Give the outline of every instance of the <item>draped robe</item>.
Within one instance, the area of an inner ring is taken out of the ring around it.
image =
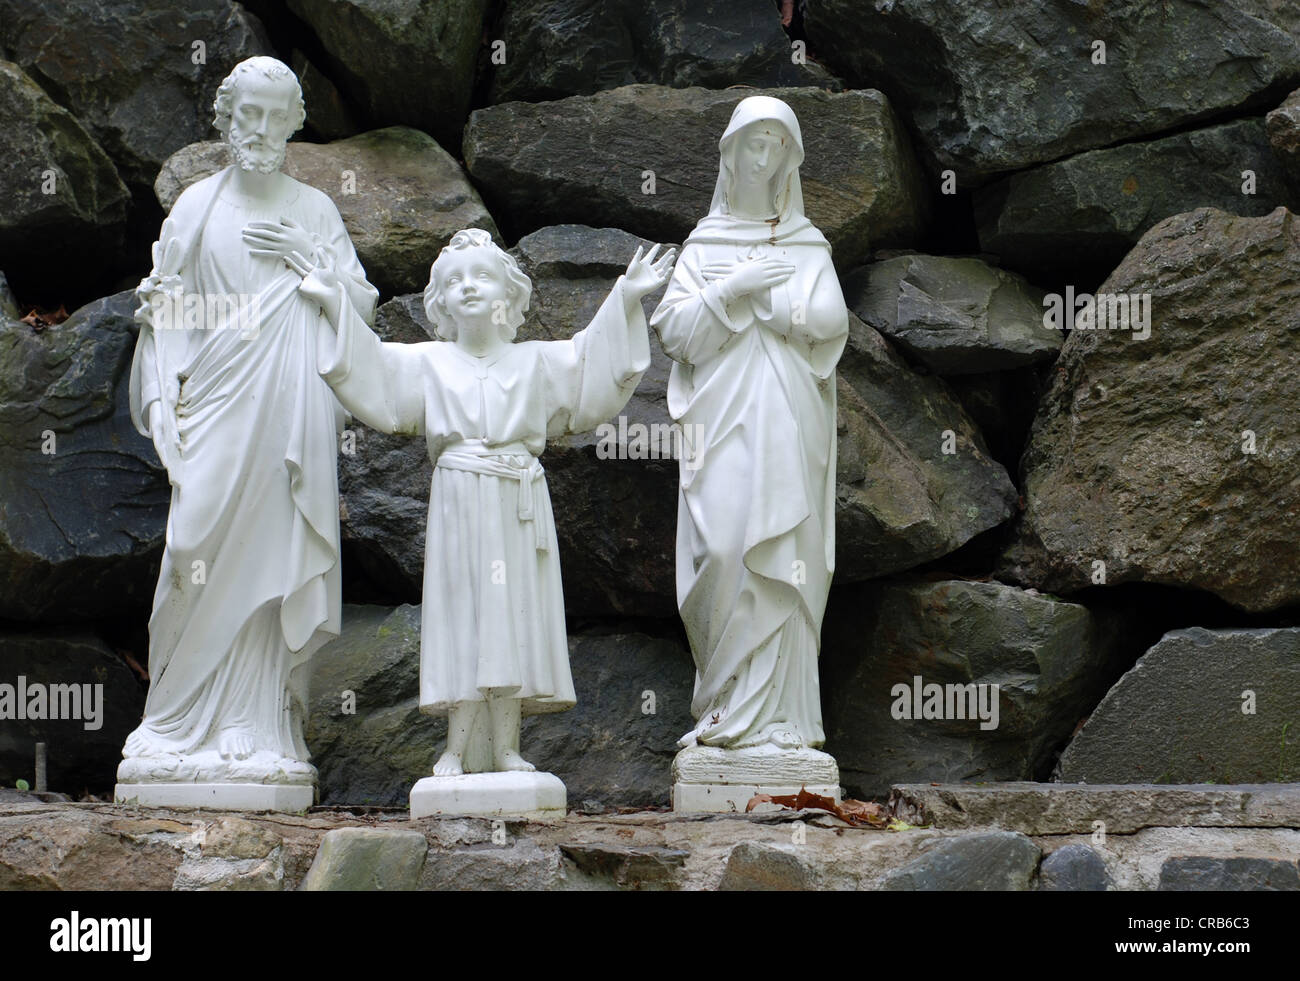
[[[836,418],[835,367],[847,337],[847,312],[825,238],[803,217],[801,199],[785,221],[753,221],[715,213],[702,220],[685,244],[668,289],[651,322],[673,364],[668,391],[669,413],[689,431],[703,432],[694,466],[681,466],[676,557],[677,597],[697,669],[692,709],[698,725],[681,743],[738,748],[765,743],[777,729],[794,730],[808,747],[824,743],[817,668],[821,623],[834,566]],[[717,285],[706,280],[704,265],[739,262],[764,255],[795,264],[796,272],[785,282],[724,304]]]
[[[626,303],[621,279],[588,326],[568,340],[515,342],[487,358],[474,357],[449,340],[409,344],[381,342],[344,299],[335,345],[319,367],[346,409],[370,427],[385,432],[424,436],[434,466],[428,511],[423,591],[419,705],[426,714],[445,714],[456,704],[485,701],[486,696],[519,698],[524,716],[572,708],[576,700],[571,676],[555,525],[545,478],[538,460],[548,437],[593,429],[625,406],[649,363],[648,329],[639,302]]]
[[[317,306],[299,293],[300,276],[278,259],[251,256],[241,234],[248,222],[292,218],[332,249],[354,304],[371,319],[378,293],[369,286],[335,206],[321,191],[285,178],[279,198],[258,207],[234,193],[230,168],[185,189],[162,226],[153,271],[138,293],[145,303],[161,284],[180,284],[186,296],[242,295],[255,323],[223,316],[197,330],[142,322],[131,375],[131,416],[141,433],[150,437],[151,405],[162,402],[160,437],[175,455],[167,462],[173,489],[161,570],[149,626],[150,685],[143,722],[127,741],[125,757],[191,754],[214,748],[221,729],[237,728],[252,736],[256,751],[298,761],[310,759],[301,732],[305,703],[304,665],[315,650],[340,631],[341,607],[336,446],[343,411],[315,368],[320,330],[329,333]]]

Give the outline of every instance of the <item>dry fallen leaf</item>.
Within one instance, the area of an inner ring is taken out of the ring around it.
[[[796,810],[824,810],[853,826],[880,828],[887,827],[893,819],[882,804],[847,799],[837,803],[833,798],[808,792],[804,787],[796,795],[755,795],[746,805],[747,814],[761,803],[771,803]]]

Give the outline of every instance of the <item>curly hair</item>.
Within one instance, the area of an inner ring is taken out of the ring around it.
[[[441,339],[455,341],[457,334],[457,327],[445,304],[444,290],[439,275],[439,264],[453,252],[461,252],[473,249],[488,249],[500,263],[505,276],[508,301],[507,321],[503,328],[503,338],[512,342],[528,311],[532,288],[531,281],[512,256],[494,243],[490,234],[480,228],[458,230],[431,266],[429,281],[423,295],[425,311]]]
[[[215,128],[225,136],[229,134],[235,98],[240,77],[255,71],[272,80],[288,79],[293,83],[295,120],[291,133],[296,133],[303,125],[306,115],[301,87],[296,76],[289,67],[277,59],[267,56],[256,56],[244,60],[235,66],[219,87],[213,105]]]

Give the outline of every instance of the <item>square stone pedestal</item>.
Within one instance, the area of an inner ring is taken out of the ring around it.
[[[415,784],[410,794],[410,810],[412,819],[430,816],[471,816],[523,820],[556,820],[565,818],[567,803],[567,791],[561,780],[551,773],[504,771],[467,774],[447,777],[435,776],[425,777]]]
[[[811,749],[782,749],[769,744],[758,747],[734,749],[699,746],[682,749],[673,760],[673,811],[691,813],[744,813],[749,800],[757,794],[780,795],[797,794],[801,789],[839,801],[841,797],[837,762],[829,754]]]
[[[314,805],[314,786],[299,784],[218,783],[179,783],[119,783],[115,785],[114,802],[154,807],[199,807],[217,810],[302,812]]]

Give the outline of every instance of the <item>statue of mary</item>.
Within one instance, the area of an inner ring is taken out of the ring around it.
[[[826,239],[805,216],[799,171],[805,155],[798,120],[785,102],[758,95],[739,102],[721,139],[719,174],[709,213],[687,238],[670,285],[651,322],[673,364],[668,393],[669,411],[687,432],[700,434],[693,457],[681,462],[676,555],[677,597],[698,671],[692,708],[697,724],[679,743],[685,748],[675,763],[674,805],[680,810],[728,810],[754,793],[797,792],[802,785],[838,796],[838,771],[831,756],[812,751],[824,742],[818,675],[821,624],[833,571],[836,446],[835,368],[848,334],[847,311]]]

